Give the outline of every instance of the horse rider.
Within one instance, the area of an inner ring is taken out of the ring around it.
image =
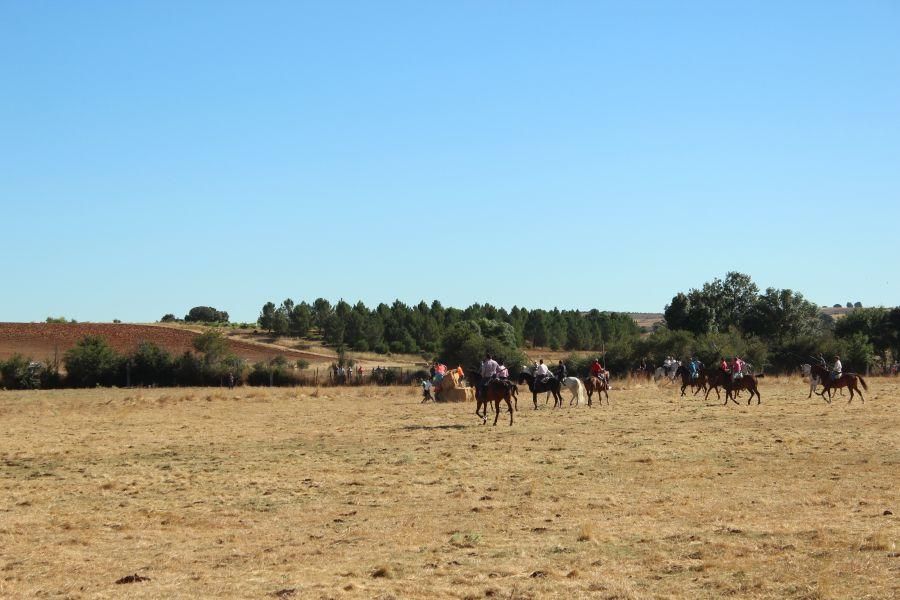
[[[721,356],[721,360],[719,366],[720,370],[726,373],[730,371],[728,363],[726,358]]]
[[[498,358],[497,360],[498,366],[496,373],[497,378],[505,381],[509,379],[509,370],[504,364],[503,360]]]
[[[495,378],[499,367],[498,363],[493,358],[491,354],[487,353],[484,360],[481,365],[480,375],[481,375],[480,387],[482,396],[486,393],[487,387],[491,380]]]
[[[539,363],[535,370],[534,376],[535,382],[543,381],[551,375],[548,367],[544,363],[543,359],[540,359]]]
[[[566,366],[562,360],[559,360],[558,366],[556,367],[555,372],[556,377],[561,381],[565,379],[567,375],[567,370]]]
[[[600,363],[599,358],[595,358],[591,365],[590,370],[590,376],[595,377],[603,381],[608,385],[609,383],[609,376],[608,371],[605,370]]]
[[[689,368],[690,376],[692,381],[696,381],[699,375],[700,364],[695,357],[691,356],[689,363]]]
[[[734,356],[732,363],[732,380],[735,381],[743,376],[742,370],[743,370],[744,363],[738,356]]]
[[[839,355],[834,356],[835,361],[833,366],[831,370],[831,380],[834,381],[841,377],[842,373],[842,364]]]

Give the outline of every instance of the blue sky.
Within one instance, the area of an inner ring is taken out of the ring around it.
[[[750,274],[760,287],[790,287],[819,303],[900,304],[897,225],[900,219],[900,8],[896,2],[131,2],[6,2],[0,3],[0,251],[5,258],[0,320],[42,320],[50,314],[85,320],[149,321],[205,303],[229,311],[234,319],[254,320],[265,300],[330,298],[368,303],[440,299],[446,306],[485,302],[502,305],[660,312],[673,295],[735,269]]]

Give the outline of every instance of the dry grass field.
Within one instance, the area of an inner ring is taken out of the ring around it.
[[[612,392],[612,406],[531,410],[529,394],[522,392],[515,425],[481,426],[468,405],[420,405],[418,388],[104,390],[0,393],[0,597],[99,598],[806,598],[898,598],[900,590],[900,381],[872,378],[866,404],[806,400],[807,386],[800,379],[762,381],[763,405],[722,407],[714,400],[678,399],[673,387],[619,383]],[[118,579],[135,573],[149,580],[116,585]]]

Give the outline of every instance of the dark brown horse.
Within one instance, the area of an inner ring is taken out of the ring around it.
[[[750,395],[748,399],[748,406],[749,406],[755,393],[759,405],[761,402],[761,397],[758,390],[757,381],[756,377],[750,374],[744,374],[735,380],[730,374],[726,374],[724,385],[726,392],[726,399],[723,405],[727,405],[729,398],[737,404],[736,397],[738,391],[745,389],[749,391]]]
[[[706,391],[705,400],[708,400],[708,398],[710,391],[715,390],[717,395],[717,399],[722,399],[719,390],[720,387],[725,388],[725,382],[729,380],[731,376],[729,373],[721,369],[717,369],[707,372],[705,369],[701,371],[701,377],[705,386]]]
[[[831,402],[833,390],[845,387],[849,388],[850,394],[849,404],[854,397],[854,392],[858,393],[864,404],[864,398],[862,392],[857,385],[857,381],[862,384],[864,390],[868,390],[867,384],[861,376],[857,374],[848,372],[833,380],[830,371],[826,368],[817,364],[811,366],[811,372],[813,377],[818,377],[823,386],[822,392],[815,392],[824,398],[827,391],[828,393],[827,403]]]
[[[526,371],[519,373],[518,383],[526,383],[533,395],[534,410],[538,409],[537,399],[538,393],[550,392],[554,398],[554,408],[562,407],[561,385],[559,381],[556,377],[551,377],[545,381],[536,382],[534,376]]]
[[[476,415],[480,417],[483,423],[487,423],[487,408],[489,404],[493,404],[495,413],[495,419],[493,424],[496,426],[499,416],[500,402],[504,400],[507,404],[510,417],[510,427],[513,423],[513,412],[512,397],[514,393],[515,385],[507,380],[493,379],[487,382],[486,386],[481,385],[481,375],[475,371],[471,371],[467,374],[474,386],[476,394]]]
[[[685,396],[685,390],[690,385],[695,395],[704,388],[705,376],[701,376],[701,372],[698,372],[698,376],[697,379],[693,379],[688,368],[684,366],[679,366],[676,371],[676,377],[680,376],[682,384],[681,387],[681,397]]]
[[[608,384],[604,379],[593,376],[589,376],[583,380],[588,396],[588,407],[592,406],[592,395],[596,392],[598,396],[598,404],[602,407],[602,394],[606,395],[607,404],[610,404],[608,390],[610,389]]]

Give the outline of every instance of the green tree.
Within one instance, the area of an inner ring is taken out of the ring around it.
[[[93,387],[97,385],[113,385],[119,382],[123,363],[122,357],[109,346],[105,339],[97,336],[86,336],[77,342],[76,346],[68,350],[64,356],[68,383],[75,387]]]
[[[131,381],[139,385],[171,385],[174,381],[174,362],[172,356],[165,350],[150,342],[142,342],[129,358],[131,366]]]
[[[227,312],[218,310],[212,307],[206,306],[197,306],[192,308],[184,318],[184,322],[219,323],[229,323],[229,316]]]

